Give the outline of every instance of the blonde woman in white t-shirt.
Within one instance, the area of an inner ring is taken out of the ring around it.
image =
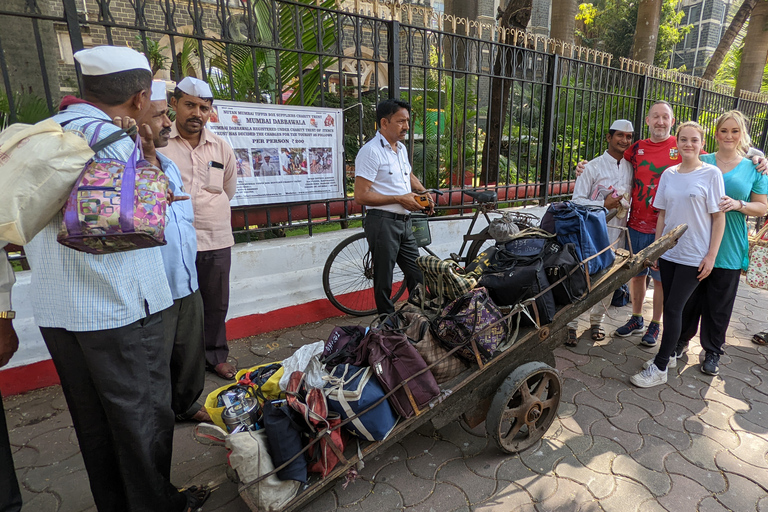
[[[631,383],[639,387],[650,387],[667,383],[667,367],[680,335],[683,310],[686,303],[701,281],[712,272],[725,227],[725,214],[719,209],[719,203],[725,192],[722,174],[715,166],[702,162],[699,157],[703,146],[705,135],[704,129],[697,123],[690,121],[680,125],[676,132],[678,147],[682,160],[680,164],[667,169],[661,176],[653,206],[660,211],[656,232],[657,239],[682,223],[689,227],[675,246],[660,257],[658,261],[664,295],[664,327],[659,351],[654,359],[646,362],[642,371],[631,377]]]

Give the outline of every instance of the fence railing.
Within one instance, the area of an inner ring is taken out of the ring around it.
[[[338,107],[344,109],[345,180],[347,196],[341,199],[233,209],[232,223],[238,242],[284,234],[285,230],[300,228],[311,234],[323,225],[347,225],[361,216],[360,208],[353,202],[354,158],[360,146],[375,133],[375,103],[390,96],[410,101],[412,123],[408,146],[415,172],[427,187],[449,189],[494,188],[504,202],[545,202],[570,195],[574,180],[572,169],[580,159],[597,157],[606,147],[605,132],[614,118],[632,119],[640,138],[647,136],[644,118],[650,103],[664,99],[673,105],[678,121],[695,119],[711,129],[718,114],[737,107],[750,117],[754,144],[765,151],[768,131],[768,106],[763,95],[734,95],[732,90],[697,79],[548,39],[428,12],[416,6],[380,9],[375,2],[347,2],[343,11],[334,0],[313,0],[312,5],[283,0],[5,0],[0,7],[0,125],[52,114],[62,95],[79,92],[79,80],[71,53],[87,46],[103,44],[128,45],[147,53],[158,77],[176,81],[189,74],[210,81],[218,99]],[[457,210],[462,194],[449,194],[444,209]],[[714,138],[708,137],[707,150],[713,150]]]

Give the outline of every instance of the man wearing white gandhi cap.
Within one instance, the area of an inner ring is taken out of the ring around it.
[[[203,391],[205,380],[204,327],[203,301],[198,286],[196,263],[197,245],[193,209],[182,180],[180,171],[173,161],[154,150],[168,145],[172,124],[168,116],[166,85],[164,81],[154,81],[152,85],[151,107],[142,121],[142,140],[147,160],[160,167],[169,179],[169,184],[174,200],[166,210],[165,245],[160,248],[174,304],[163,312],[163,319],[166,329],[167,342],[171,348],[170,370],[171,374],[171,404],[177,420],[212,421],[203,406],[197,401]]]
[[[235,377],[236,369],[228,360],[228,350],[225,321],[229,302],[229,278],[231,262],[231,247],[234,243],[231,225],[230,199],[235,195],[237,178],[235,154],[229,144],[206,127],[213,108],[213,96],[210,86],[204,81],[191,77],[187,77],[178,82],[171,99],[171,105],[176,113],[176,120],[171,128],[169,145],[159,150],[162,154],[172,160],[180,169],[185,188],[190,195],[195,218],[198,250],[196,261],[199,285],[205,312],[205,355],[207,368],[229,381]]]
[[[60,379],[80,446],[96,508],[99,512],[148,511],[178,512],[199,508],[209,491],[193,487],[181,493],[170,481],[170,473],[174,418],[171,407],[170,350],[165,342],[162,312],[173,303],[159,248],[95,255],[76,251],[56,242],[62,218],[59,213],[24,249],[32,267],[32,290],[34,315]],[[65,96],[54,119],[67,131],[76,131],[95,142],[119,131],[117,118],[143,119],[150,106],[152,75],[146,57],[128,48],[103,46],[76,52],[75,57],[83,73],[83,99]],[[135,142],[126,136],[98,152],[97,157],[127,162],[134,153]]]
[[[607,149],[603,154],[587,163],[583,173],[577,178],[572,200],[579,204],[604,207],[609,210],[617,210],[617,214],[608,224],[609,241],[614,242],[625,232],[621,228],[626,227],[629,207],[629,202],[633,181],[633,170],[631,165],[624,157],[624,152],[631,146],[634,129],[631,121],[620,119],[612,123],[606,135]],[[591,340],[600,341],[606,337],[602,325],[607,307],[613,297],[609,296],[596,304],[589,313]],[[568,336],[567,345],[574,346],[578,341],[577,333],[578,319],[568,323]]]

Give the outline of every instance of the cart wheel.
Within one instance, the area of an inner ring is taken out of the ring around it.
[[[561,384],[559,373],[553,368],[542,362],[530,362],[520,366],[510,373],[495,394],[486,419],[486,431],[494,439],[501,450],[510,453],[519,452],[532,446],[541,438],[551,425],[556,415],[561,397]]]

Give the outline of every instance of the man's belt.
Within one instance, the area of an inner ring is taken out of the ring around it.
[[[410,214],[398,214],[391,212],[383,210],[377,209],[370,209],[367,211],[367,215],[371,216],[376,216],[384,218],[392,219],[398,221],[406,221],[410,219]]]

